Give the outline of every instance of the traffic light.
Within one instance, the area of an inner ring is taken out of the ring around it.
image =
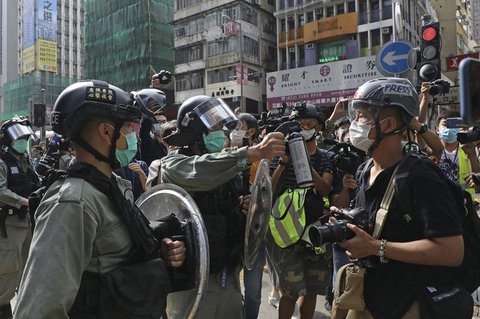
[[[441,60],[440,56],[441,52],[441,45],[440,26],[439,21],[422,26],[421,31],[420,58],[416,65],[416,71],[421,82],[430,82],[441,78]]]
[[[32,122],[33,126],[40,127],[45,126],[45,118],[46,108],[45,104],[34,104],[33,109],[33,120]]]

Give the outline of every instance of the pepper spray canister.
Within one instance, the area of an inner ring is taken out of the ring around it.
[[[314,185],[313,180],[309,158],[303,136],[299,132],[294,132],[289,135],[288,140],[288,145],[291,159],[293,164],[296,177],[297,187],[308,187]]]

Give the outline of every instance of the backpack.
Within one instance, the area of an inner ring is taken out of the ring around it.
[[[464,258],[462,263],[456,270],[454,279],[471,293],[477,289],[480,285],[480,219],[474,207],[471,194],[463,190],[459,184],[454,182],[449,179],[442,173],[443,178],[448,190],[452,195],[457,212],[461,218],[462,234],[464,242]],[[408,190],[409,187],[408,178],[409,173],[420,160],[429,160],[420,155],[410,153],[405,155],[399,164],[395,178],[395,191],[398,197],[400,205],[407,212],[412,210],[409,208],[414,206],[414,199],[407,197],[410,193]]]

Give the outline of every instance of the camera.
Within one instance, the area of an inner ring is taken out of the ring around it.
[[[429,87],[428,91],[431,96],[434,96],[442,94],[448,94],[450,90],[450,84],[446,81],[439,79],[430,83],[430,87]]]
[[[336,141],[332,139],[325,139],[324,143],[328,145],[334,145],[334,147],[328,151],[334,153],[332,158],[334,167],[343,173],[347,173],[353,175],[357,172],[358,168],[365,160],[365,153],[352,145],[348,143],[341,143]]]
[[[348,240],[354,237],[356,234],[347,227],[347,223],[351,223],[364,230],[370,233],[372,229],[372,226],[369,221],[369,214],[364,208],[352,208],[354,209],[344,208],[333,214],[333,217],[335,217],[336,221],[323,224],[319,222],[312,224],[309,230],[309,237],[312,244],[317,247],[327,243],[336,243]]]
[[[267,112],[262,112],[261,117],[258,123],[260,130],[265,129],[267,133],[273,132],[282,124],[289,121],[289,116],[284,114],[287,107],[286,103],[283,103],[282,106],[277,107]]]
[[[470,143],[475,141],[480,140],[480,124],[477,124],[472,127],[472,129],[466,132],[463,132],[457,133],[457,141],[461,143],[462,144]]]

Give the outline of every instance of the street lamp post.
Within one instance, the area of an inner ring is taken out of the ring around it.
[[[45,141],[46,132],[45,131],[45,123],[41,126],[40,131],[40,141]],[[42,104],[46,105],[45,102],[45,88],[41,88],[42,102]],[[46,114],[42,115],[45,116],[45,115]]]
[[[240,68],[241,70],[240,75],[241,73],[240,80],[240,109],[242,113],[245,113],[246,111],[244,100],[243,86],[244,78],[244,72],[243,67],[244,69],[243,62],[243,36],[242,32],[241,23],[239,23],[235,21],[235,23],[239,25],[239,33],[240,41],[239,39],[240,53]]]

